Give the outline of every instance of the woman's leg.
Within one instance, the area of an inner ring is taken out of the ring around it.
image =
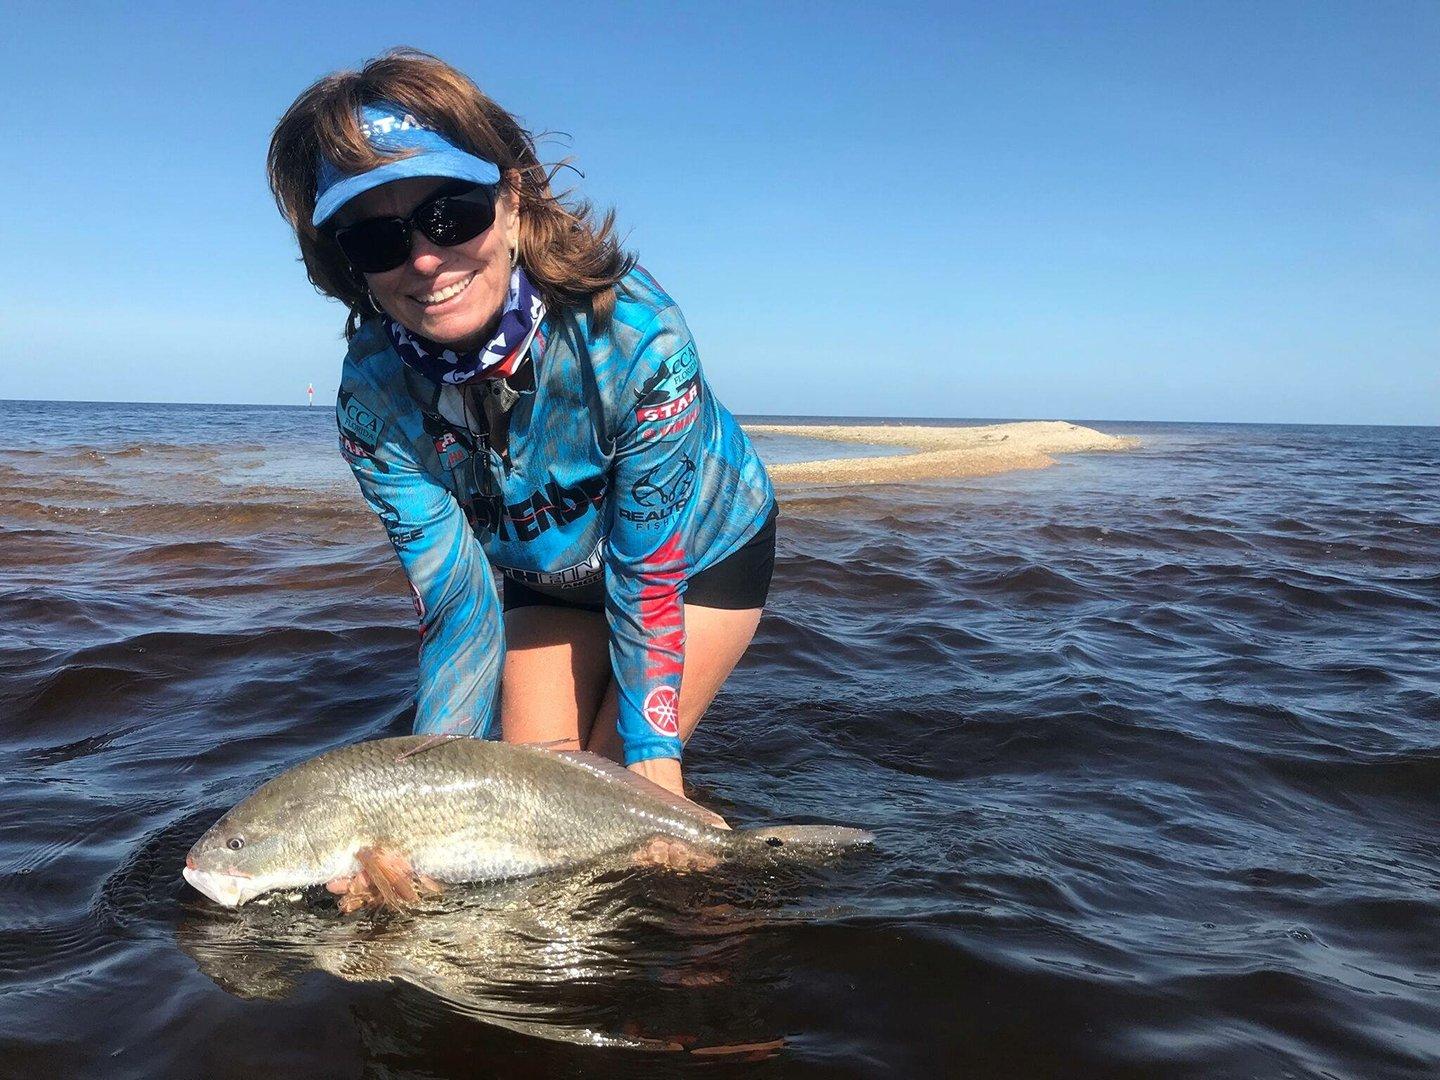
[[[507,652],[501,694],[502,733],[505,741],[552,745],[556,749],[583,747],[618,761],[624,757],[616,726],[618,703],[610,669],[608,624],[604,614],[537,604],[506,611]],[[687,740],[752,639],[762,609],[734,610],[689,605],[685,605],[686,655],[680,694],[680,735]]]
[[[602,613],[544,605],[513,608],[505,613],[507,653],[502,677],[501,708],[502,737],[505,741],[549,745],[556,749],[579,749],[585,745],[610,677],[608,622]]]

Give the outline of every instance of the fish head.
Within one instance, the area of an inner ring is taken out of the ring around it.
[[[337,859],[320,859],[305,821],[318,809],[272,785],[265,786],[229,811],[194,844],[187,855],[182,875],[189,884],[218,904],[233,908],[269,891],[307,887],[337,877],[344,863]]]

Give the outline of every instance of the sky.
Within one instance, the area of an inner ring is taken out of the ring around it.
[[[6,4],[9,134],[0,161],[0,398],[281,403],[333,400],[343,354],[343,310],[311,289],[264,181],[264,154],[274,122],[307,84],[399,44],[426,49],[460,68],[533,130],[566,133],[541,145],[543,160],[573,157],[584,178],[568,174],[580,195],[616,210],[628,244],[686,312],[711,386],[733,412],[768,414],[1440,424],[1440,2],[1025,3],[995,3],[95,4]]]

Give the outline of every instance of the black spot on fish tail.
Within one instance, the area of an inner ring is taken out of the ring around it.
[[[737,835],[738,840],[762,845],[778,854],[801,859],[811,856],[822,857],[872,845],[874,841],[873,834],[864,830],[839,826],[817,825],[778,825],[744,830]]]

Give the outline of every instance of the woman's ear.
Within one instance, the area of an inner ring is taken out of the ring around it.
[[[506,170],[499,198],[505,209],[505,239],[507,250],[515,251],[519,242],[520,232],[520,199],[519,194],[521,179],[518,170]]]

